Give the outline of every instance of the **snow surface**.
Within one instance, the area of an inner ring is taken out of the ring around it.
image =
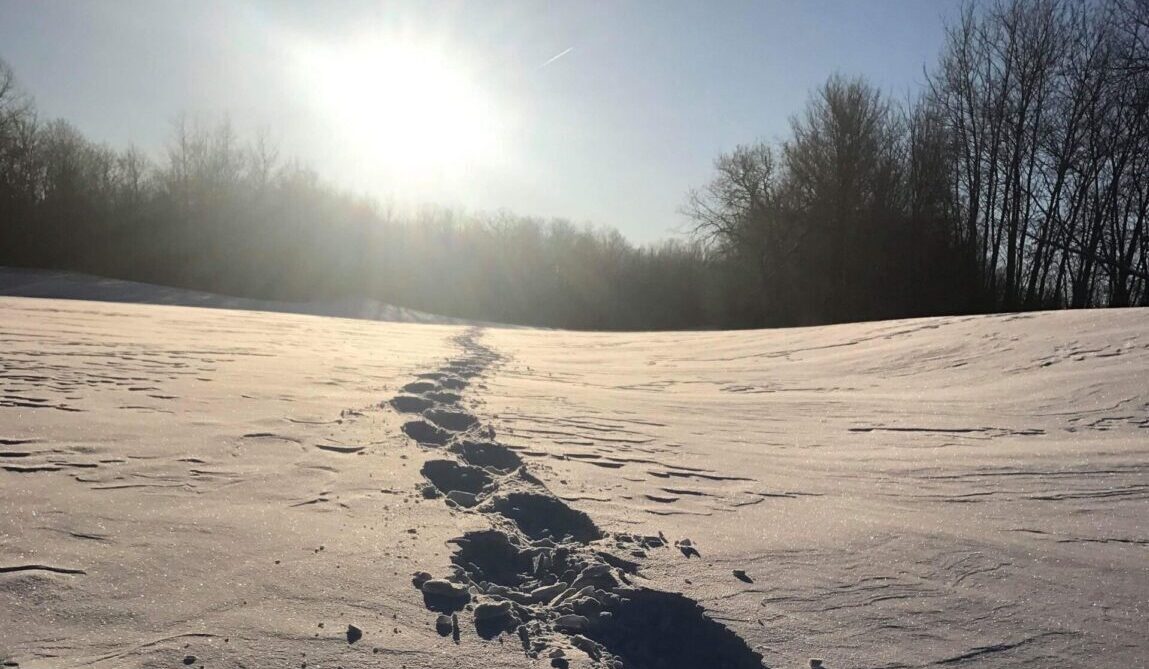
[[[390,305],[370,298],[345,298],[337,300],[319,300],[308,302],[288,302],[227,296],[206,292],[96,276],[73,272],[0,267],[0,296],[13,296],[187,306],[240,310],[252,310],[316,315],[381,321],[464,324],[468,321]]]
[[[300,315],[0,297],[0,648],[0,660],[27,667],[549,667],[549,658],[529,658],[513,631],[483,639],[468,610],[459,610],[459,640],[440,636],[412,572],[448,576],[461,534],[493,528],[530,533],[560,515],[518,521],[498,500],[528,487],[588,515],[605,539],[583,539],[574,550],[611,552],[636,561],[635,588],[684,595],[775,667],[891,667],[1146,667],[1149,590],[1149,310],[1112,310],[928,319],[753,332],[602,334],[345,320]],[[453,458],[454,442],[480,437],[523,458],[523,471],[497,475],[472,510],[424,495],[423,463]],[[438,448],[409,439],[413,409],[388,400],[446,392],[448,379],[459,380],[460,401],[442,400],[431,422],[475,416],[481,424]],[[603,666],[546,625],[558,612],[541,610],[548,652],[561,649],[572,667]],[[661,534],[673,544],[626,554],[621,536]],[[620,658],[630,651],[608,633],[602,644]],[[645,652],[657,652],[661,640],[646,629]],[[349,644],[348,624],[364,636]]]

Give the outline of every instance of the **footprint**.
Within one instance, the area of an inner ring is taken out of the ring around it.
[[[612,624],[593,626],[585,634],[624,662],[625,666],[659,666],[668,669],[681,669],[707,666],[734,669],[762,669],[762,655],[756,652],[741,638],[720,623],[707,617],[698,603],[682,595],[641,588],[629,594],[620,605],[612,609]]]
[[[480,467],[489,467],[501,472],[507,473],[522,466],[522,460],[514,451],[498,443],[466,440],[451,445],[450,450],[459,454],[463,460],[469,464]]]
[[[402,387],[403,391],[410,393],[418,394],[436,390],[438,386],[435,383],[427,381],[418,381],[409,383]]]
[[[390,405],[397,411],[404,413],[420,413],[434,406],[434,401],[425,397],[410,395],[398,395],[389,401]]]
[[[436,425],[444,429],[456,432],[462,432],[470,429],[478,424],[476,417],[471,414],[463,412],[444,409],[430,409],[423,413],[424,417]]]
[[[421,472],[433,485],[445,494],[455,490],[476,494],[481,492],[492,483],[492,477],[480,468],[466,465],[461,465],[451,460],[430,460],[423,465]]]
[[[406,422],[402,427],[402,431],[409,437],[413,439],[421,445],[442,446],[446,444],[451,438],[449,433],[425,421],[419,420]]]
[[[585,543],[602,538],[604,534],[587,515],[568,506],[556,498],[544,494],[524,492],[514,492],[495,499],[491,509],[515,522],[522,532],[533,539],[546,538],[561,540],[568,536],[572,537],[575,541]]]
[[[449,376],[445,375],[439,379],[438,383],[441,388],[449,390],[460,390],[464,388],[468,385],[467,381],[456,376]]]
[[[448,405],[455,405],[461,401],[461,396],[457,393],[446,391],[432,391],[424,394],[425,397],[441,404]]]
[[[534,570],[532,555],[511,541],[507,534],[498,530],[468,531],[462,538],[453,540],[460,548],[452,557],[452,562],[461,567],[482,575],[485,580],[499,585],[512,587],[521,585]]]

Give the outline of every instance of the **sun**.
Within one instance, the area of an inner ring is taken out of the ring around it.
[[[444,47],[407,38],[390,39],[376,36],[333,47],[309,49],[300,62],[309,94],[330,121],[333,134],[354,149],[375,173],[397,185],[460,175],[498,160],[502,124],[498,110],[466,59]]]

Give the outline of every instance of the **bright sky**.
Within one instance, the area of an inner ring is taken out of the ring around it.
[[[45,116],[67,118],[90,138],[121,148],[133,143],[159,157],[180,112],[212,118],[226,113],[240,131],[268,130],[284,155],[299,158],[335,185],[397,203],[432,203],[475,211],[497,210],[613,226],[639,243],[666,237],[684,225],[677,211],[688,189],[707,181],[714,156],[740,143],[781,138],[810,93],[832,73],[861,74],[902,98],[920,89],[923,66],[934,61],[943,38],[943,21],[960,10],[956,0],[772,0],[716,2],[621,1],[313,2],[134,1],[0,0],[0,57],[10,64]]]

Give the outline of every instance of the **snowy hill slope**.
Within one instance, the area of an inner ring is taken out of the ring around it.
[[[829,669],[856,667],[1141,666],[1149,649],[1144,633],[1149,581],[1149,310],[1119,310],[932,319],[755,332],[600,334],[342,320],[299,315],[0,297],[0,491],[0,659],[21,667],[275,666],[546,667],[806,666],[816,657]]]

